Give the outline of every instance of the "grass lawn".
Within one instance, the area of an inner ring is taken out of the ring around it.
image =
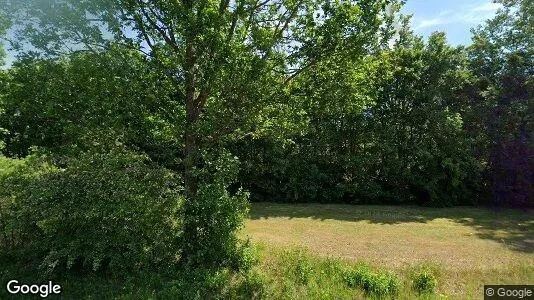
[[[438,272],[438,293],[454,299],[473,298],[477,299],[482,297],[483,284],[534,284],[534,213],[515,210],[497,210],[462,207],[437,209],[433,208],[382,206],[361,206],[310,204],[294,205],[263,203],[252,204],[250,217],[246,223],[246,233],[252,240],[265,248],[262,269],[267,270],[278,258],[278,251],[296,246],[304,247],[317,256],[338,258],[349,263],[362,262],[373,267],[394,271],[406,280],[413,269],[425,264]]]

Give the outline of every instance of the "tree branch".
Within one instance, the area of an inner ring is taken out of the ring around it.
[[[140,10],[142,14],[154,29],[155,29],[168,45],[172,47],[175,51],[179,52],[181,50],[178,46],[175,42],[175,40],[173,43],[174,38],[169,37],[163,28],[159,26],[158,25],[156,21],[152,19],[148,13],[143,5],[143,4],[138,1]]]

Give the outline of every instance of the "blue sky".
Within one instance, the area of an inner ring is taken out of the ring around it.
[[[405,14],[413,14],[412,27],[418,35],[426,37],[435,31],[446,31],[449,42],[454,45],[464,45],[469,44],[471,35],[470,29],[482,23],[487,19],[492,18],[500,5],[494,3],[490,0],[408,0],[402,11]],[[7,65],[11,63],[13,59],[13,54],[8,52]]]
[[[412,27],[418,35],[426,37],[435,31],[446,31],[449,42],[454,45],[466,45],[470,43],[471,34],[470,29],[484,23],[485,20],[492,18],[501,6],[489,0],[408,0],[402,11],[405,14],[413,14],[412,23]]]

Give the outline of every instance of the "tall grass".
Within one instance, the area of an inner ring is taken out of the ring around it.
[[[399,275],[387,270],[373,268],[363,263],[353,264],[347,263],[335,258],[324,258],[313,255],[302,247],[282,250],[272,250],[262,258],[260,267],[265,276],[264,296],[269,299],[397,299],[401,298],[406,299],[417,297],[417,293],[412,288],[410,281],[403,280]],[[434,290],[424,295],[430,296],[434,295]]]
[[[140,273],[133,277],[121,278],[102,276],[71,276],[54,281],[62,286],[62,297],[66,299],[465,299],[478,298],[482,295],[476,290],[447,295],[441,295],[444,285],[456,284],[441,266],[432,264],[424,264],[409,266],[405,269],[394,272],[388,269],[378,268],[363,262],[351,263],[337,258],[316,256],[303,248],[276,249],[255,245],[251,254],[257,256],[258,260],[247,272],[237,272],[227,269],[213,271],[204,269],[190,270],[162,270],[158,273]],[[7,272],[4,268],[0,273],[0,282],[4,287],[6,282],[14,276],[17,272]],[[39,278],[33,278],[30,273],[18,278],[21,282],[32,283],[40,283]],[[480,277],[473,273],[457,275],[468,278],[474,283],[480,281]],[[519,278],[530,278],[533,268],[525,268]],[[5,294],[5,290],[0,289],[0,299],[10,299],[10,295]],[[496,276],[495,283],[507,282]]]

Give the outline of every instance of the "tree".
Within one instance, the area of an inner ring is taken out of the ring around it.
[[[5,35],[7,30],[9,26],[9,20],[5,14],[4,12],[0,12],[0,40]],[[3,60],[5,56],[5,51],[3,48],[3,44],[0,43],[0,66],[3,65],[4,61]]]
[[[31,146],[39,146],[57,154],[62,154],[93,150],[101,151],[121,145],[127,145],[131,150],[146,153],[155,161],[166,167],[178,170],[177,163],[170,156],[174,155],[182,145],[177,138],[165,133],[177,129],[172,126],[184,117],[179,112],[172,115],[161,108],[176,110],[169,101],[171,94],[170,82],[158,78],[160,74],[149,69],[144,56],[130,50],[122,51],[116,50],[97,53],[76,53],[57,60],[36,60],[30,59],[17,62],[7,71],[9,78],[0,115],[0,126],[8,130],[0,135],[6,146],[3,152],[10,157],[23,157],[29,154]]]
[[[534,3],[530,0],[496,1],[504,6],[494,18],[473,31],[473,44],[469,49],[472,72],[479,78],[476,86],[479,92],[471,110],[470,125],[476,129],[477,135],[487,140],[481,158],[489,163],[488,180],[494,203],[499,205],[526,206],[534,205],[532,185],[533,176],[533,136],[534,126],[532,120],[534,113],[534,47],[532,37],[534,33],[533,14]]]
[[[369,110],[367,118],[372,142],[371,153],[377,153],[374,170],[369,176],[379,182],[386,195],[396,198],[395,202],[403,202],[411,198],[420,204],[444,205],[473,204],[470,185],[478,180],[477,164],[471,151],[471,145],[464,130],[462,111],[466,98],[463,91],[471,84],[465,52],[462,48],[454,48],[448,45],[444,33],[433,33],[426,44],[418,38],[405,31],[400,37],[399,42],[392,51],[384,51],[377,59],[381,67],[376,84],[377,94],[376,105]]]
[[[182,165],[185,191],[187,197],[186,214],[194,216],[198,211],[194,204],[199,198],[200,175],[209,163],[203,159],[205,150],[216,149],[227,136],[254,128],[254,112],[267,103],[280,100],[284,86],[300,75],[309,71],[335,51],[355,55],[362,52],[369,40],[375,40],[382,24],[389,17],[384,12],[388,3],[395,1],[381,0],[343,1],[335,2],[319,0],[241,0],[233,2],[226,0],[181,1],[111,0],[88,1],[25,0],[10,3],[10,9],[20,25],[19,37],[31,43],[37,49],[32,54],[53,57],[69,51],[108,49],[115,44],[143,52],[153,68],[163,73],[173,84],[174,101],[180,105],[185,113],[182,136],[184,153]],[[188,241],[202,240],[203,227],[197,222],[186,223],[184,231]],[[184,257],[194,252],[199,249],[185,250]]]
[[[31,21],[24,32],[34,46],[46,50],[47,55],[61,53],[69,42],[83,44],[88,47],[109,45],[101,27],[105,25],[107,29],[119,43],[141,50],[146,50],[148,55],[175,80],[178,94],[177,101],[183,101],[186,109],[185,152],[184,162],[187,194],[194,197],[197,185],[193,170],[198,163],[200,137],[197,127],[204,109],[215,98],[220,101],[224,92],[229,92],[246,83],[234,80],[229,72],[253,72],[261,75],[276,71],[286,75],[281,79],[288,80],[327,56],[334,49],[341,47],[358,49],[365,44],[365,39],[374,34],[380,24],[380,12],[386,5],[386,1],[367,1],[335,3],[315,1],[239,1],[235,3],[228,1],[185,1],[181,2],[132,0],[124,1],[103,0],[99,1],[22,1],[20,15],[28,14],[32,21],[37,20],[38,27]]]
[[[3,37],[6,33],[7,29],[9,25],[9,21],[6,16],[4,12],[0,12],[0,66],[1,68],[4,64],[5,51],[4,50],[2,41]],[[5,71],[0,69],[0,115],[3,111],[2,105],[5,98],[3,96],[5,92],[7,80],[7,75]],[[0,150],[4,149],[4,142],[0,139]],[[0,124],[0,135],[5,131]]]
[[[473,77],[468,70],[465,49],[450,47],[442,33],[434,33],[426,44],[409,30],[407,19],[403,19],[404,24],[391,48],[380,47],[364,56],[333,55],[316,66],[314,72],[306,73],[292,83],[288,92],[292,105],[292,114],[285,119],[290,125],[284,126],[287,130],[281,139],[274,133],[256,141],[238,144],[247,160],[241,179],[254,194],[256,200],[263,199],[292,202],[308,202],[312,201],[364,203],[418,203],[438,206],[475,203],[476,186],[480,180],[480,166],[476,160],[463,123],[463,115],[469,95],[464,91],[471,86]]]

